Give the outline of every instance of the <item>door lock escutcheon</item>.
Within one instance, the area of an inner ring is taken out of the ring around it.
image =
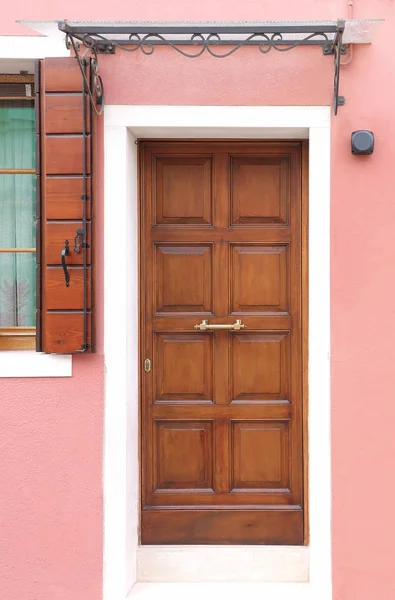
[[[151,371],[151,363],[150,359],[146,358],[144,362],[144,370],[147,374],[148,373]]]

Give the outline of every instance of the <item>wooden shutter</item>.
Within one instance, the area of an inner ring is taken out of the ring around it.
[[[49,353],[67,354],[92,350],[92,255],[92,121],[91,106],[84,85],[84,81],[76,57],[43,59],[37,63],[36,73],[37,107],[37,151],[38,189],[39,193],[37,223],[37,351]],[[88,82],[90,77],[90,63],[85,63],[85,72]]]

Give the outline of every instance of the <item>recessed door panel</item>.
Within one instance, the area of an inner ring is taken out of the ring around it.
[[[155,264],[156,312],[187,312],[196,313],[200,312],[209,313],[213,312],[212,281],[212,267],[213,253],[211,245],[165,245],[157,244],[155,248],[156,259]]]
[[[154,456],[156,464],[156,492],[168,490],[176,491],[212,489],[213,481],[213,444],[212,435],[213,431],[212,422],[168,421],[157,421],[155,425],[155,452]]]
[[[273,401],[277,400],[288,401],[289,397],[289,382],[290,378],[289,367],[289,342],[288,333],[248,332],[232,335],[230,371],[232,382],[232,401]]]
[[[244,156],[232,157],[231,164],[232,192],[231,221],[232,225],[261,225],[276,224],[287,225],[289,220],[289,206],[290,202],[289,187],[289,156],[283,156],[273,157],[269,156]]]
[[[281,313],[288,314],[289,306],[288,263],[288,248],[287,244],[277,245],[269,245],[256,244],[252,245],[231,245],[231,286],[232,309],[233,314],[249,313]]]
[[[155,209],[155,224],[160,225],[190,225],[194,224],[207,225],[211,224],[212,216],[212,188],[211,184],[212,170],[212,164],[211,157],[192,157],[180,156],[174,157],[156,157],[156,185],[154,201]]]
[[[188,333],[157,333],[155,337],[155,356],[156,392],[155,397],[156,401],[184,402],[203,401],[212,402],[213,378],[212,335],[199,335]]]
[[[288,422],[266,420],[264,421],[237,421],[232,423],[232,491],[256,490],[267,491],[278,490],[287,491],[290,485],[289,474],[289,435]]]

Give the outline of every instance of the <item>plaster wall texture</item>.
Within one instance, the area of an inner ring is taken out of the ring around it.
[[[352,63],[341,71],[341,91],[347,103],[332,120],[331,219],[331,300],[332,472],[333,590],[334,600],[387,600],[395,596],[393,516],[395,435],[394,369],[395,355],[395,314],[393,272],[395,253],[395,117],[395,63],[390,43],[395,31],[395,3],[391,0],[354,1],[354,18],[386,18],[371,46],[355,47]],[[102,491],[103,395],[104,366],[99,318],[99,354],[73,358],[73,378],[48,380],[1,379],[0,460],[0,575],[0,597],[4,600],[98,600],[101,596],[102,574]],[[316,48],[302,48],[283,54],[272,51],[264,57],[255,49],[244,49],[224,61],[205,56],[197,60],[185,59],[169,49],[159,48],[152,57],[122,53],[100,59],[108,104],[237,105],[329,105],[333,97],[333,62]],[[119,0],[115,3],[70,0],[66,8],[60,0],[25,1],[3,6],[0,35],[32,33],[14,23],[16,19],[153,20],[210,20],[329,19],[348,15],[348,0],[285,0],[281,3],[257,0],[182,0],[134,2]],[[374,131],[377,145],[372,157],[353,157],[350,152],[350,133],[358,128]],[[103,313],[102,267],[98,283],[99,316]],[[98,231],[101,235],[101,201],[99,197]]]
[[[73,377],[52,379],[0,379],[1,400],[0,443],[0,597],[4,600],[96,600],[101,598],[102,576],[102,499],[101,476],[102,471],[103,359],[101,355],[73,358]]]

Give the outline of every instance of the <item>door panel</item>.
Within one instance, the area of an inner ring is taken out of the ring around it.
[[[289,171],[289,155],[276,156],[234,156],[230,158],[231,176],[231,225],[250,225],[276,224],[288,225],[290,198]]]
[[[279,245],[268,245],[258,244],[250,245],[230,244],[231,258],[231,272],[229,281],[231,286],[231,314],[282,312],[288,314],[289,299],[288,278],[288,248],[287,244]]]
[[[142,374],[141,426],[142,488],[141,540],[145,544],[303,544],[302,380],[301,265],[301,143],[147,142],[142,144],[141,251],[142,359],[151,359],[151,370]],[[210,330],[203,324],[232,326],[239,318],[246,328]]]
[[[251,402],[258,401],[262,402],[276,400],[289,402],[289,385],[290,381],[289,362],[289,333],[244,332],[231,335],[230,352],[230,380],[231,402]]]
[[[155,250],[156,313],[172,312],[177,313],[196,313],[200,312],[209,314],[213,313],[212,279],[213,275],[212,270],[213,254],[211,245],[184,244],[180,245],[167,245],[157,244]]]
[[[232,477],[231,492],[252,490],[258,490],[263,493],[267,490],[275,489],[279,491],[289,492],[289,421],[251,421],[232,422]],[[251,457],[259,457],[259,460],[251,460]]]
[[[179,157],[159,156],[155,158],[156,193],[155,198],[155,225],[172,225],[211,224],[212,216],[212,164],[211,157],[188,157],[184,155]]]
[[[270,545],[295,545],[295,539],[300,539],[300,512],[287,510],[282,511],[248,510],[233,510],[221,507],[221,509],[203,510],[190,509],[181,511],[167,510],[165,515],[159,510],[144,511],[142,515],[142,526],[145,544],[168,544],[170,538],[172,544],[185,544],[186,532],[192,538],[194,544],[251,544],[258,545],[264,543]]]
[[[156,402],[166,401],[178,403],[198,401],[212,402],[213,394],[213,374],[212,341],[211,336],[193,333],[157,333],[155,337],[156,348],[155,357],[156,392],[154,397]]]
[[[156,421],[154,444],[156,464],[156,474],[155,491],[198,490],[206,489],[212,491],[213,485],[213,421],[202,422],[178,421]]]

